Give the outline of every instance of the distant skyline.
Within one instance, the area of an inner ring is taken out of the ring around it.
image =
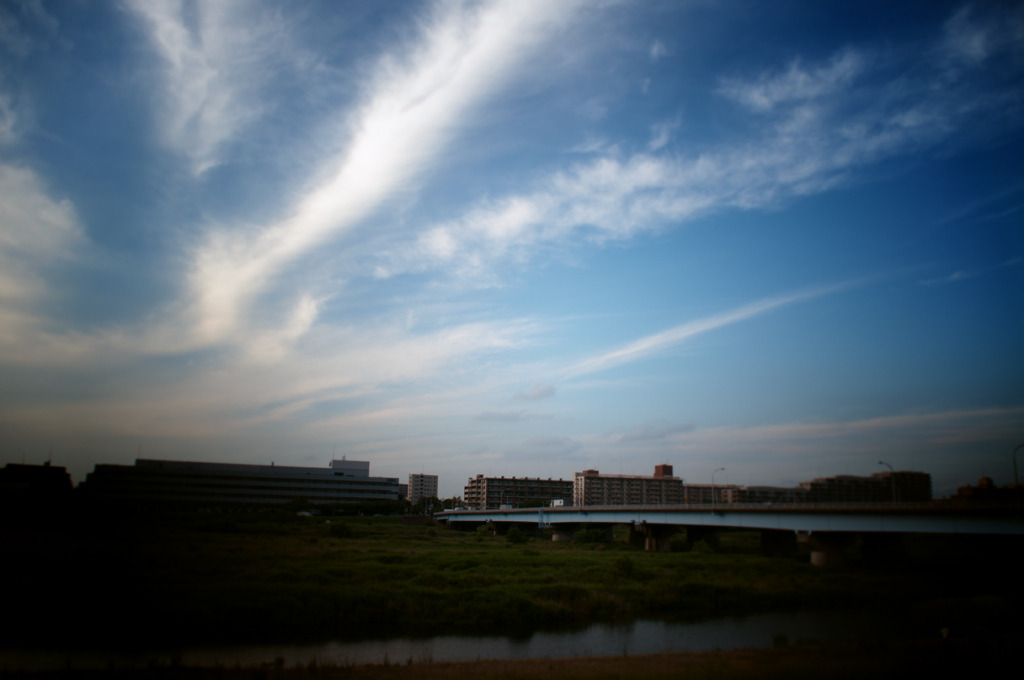
[[[458,495],[475,474],[571,478],[577,470],[646,475],[665,462],[689,482],[738,484],[791,486],[816,477],[898,470],[928,471],[938,497],[985,476],[1012,482],[1012,449],[1024,441],[1024,9],[1020,2],[594,2],[525,0],[413,2],[23,2],[0,4],[0,463],[54,461],[80,482],[96,463],[131,464],[136,457],[325,467],[333,457],[370,461],[373,476],[438,475],[440,496]]]

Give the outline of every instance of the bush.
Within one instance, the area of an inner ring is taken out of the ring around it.
[[[670,551],[674,553],[679,552],[687,552],[687,540],[685,534],[676,534],[670,538],[669,543],[670,547]]]
[[[599,528],[588,528],[575,532],[573,537],[575,542],[582,543],[607,543],[609,540],[609,531]]]
[[[506,541],[510,543],[522,543],[528,540],[528,536],[517,526],[512,526],[506,533]]]
[[[350,538],[352,535],[352,531],[348,524],[344,522],[335,522],[330,525],[329,532],[330,536],[336,538]]]
[[[715,552],[714,549],[704,540],[702,539],[695,542],[692,547],[691,552],[698,554],[711,554]]]

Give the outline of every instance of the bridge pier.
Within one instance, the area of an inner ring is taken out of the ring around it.
[[[643,522],[630,525],[629,540],[630,544],[638,547],[642,545],[646,552],[669,552],[671,548],[670,542],[671,536],[676,532],[676,527],[669,525],[652,525]]]
[[[854,533],[830,532],[799,532],[797,538],[799,542],[807,545],[811,550],[811,565],[825,567],[842,567],[846,564],[844,550],[853,545],[856,537]]]
[[[552,542],[572,542],[573,534],[572,530],[564,528],[552,529]]]

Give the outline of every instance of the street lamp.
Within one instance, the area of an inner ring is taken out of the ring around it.
[[[726,469],[724,467],[720,467],[713,471],[711,477],[712,493],[713,509],[713,513],[716,509],[717,505],[717,497],[714,479],[715,474],[720,471],[724,471]]]
[[[893,503],[897,501],[895,480],[895,476],[893,467],[888,463],[884,461],[879,460],[878,464],[887,466],[890,471],[891,482],[892,496]]]

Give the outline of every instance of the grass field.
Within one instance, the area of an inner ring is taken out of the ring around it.
[[[646,553],[627,544],[621,531],[612,543],[555,543],[538,536],[520,544],[479,532],[465,532],[388,517],[306,518],[283,512],[190,513],[151,515],[80,515],[29,528],[8,524],[4,527],[6,597],[3,635],[7,645],[95,648],[130,648],[223,643],[292,642],[438,634],[525,634],[602,622],[652,618],[685,620],[774,611],[848,607],[919,613],[923,631],[949,627],[977,637],[1008,629],[1022,600],[1014,567],[972,544],[912,548],[906,562],[880,572],[853,565],[839,570],[815,568],[803,560],[760,557],[756,532],[724,534],[720,551]]]

